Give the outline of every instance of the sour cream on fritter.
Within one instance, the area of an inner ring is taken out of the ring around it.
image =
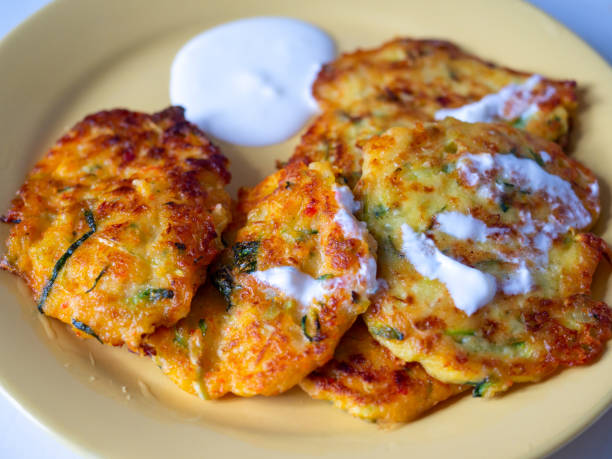
[[[377,290],[379,283],[376,278],[377,266],[375,258],[369,255],[360,257],[359,269],[355,272],[348,272],[342,276],[329,278],[315,278],[303,272],[292,266],[285,266],[273,267],[263,271],[256,271],[250,274],[258,281],[271,286],[286,296],[294,299],[301,305],[301,313],[305,314],[310,306],[317,301],[324,301],[326,297],[339,290],[371,294]],[[367,242],[369,237],[365,222],[358,221],[353,214],[361,207],[348,187],[334,185],[334,192],[338,208],[333,220],[340,228],[344,236],[348,239],[355,239]]]
[[[317,110],[317,104],[311,94],[311,86],[322,64],[335,58],[335,44],[326,33],[314,26],[294,19],[277,17],[258,17],[226,23],[206,31],[189,41],[177,54],[171,67],[170,94],[172,104],[186,107],[186,117],[205,131],[220,139],[239,145],[260,146],[281,142],[296,134]]]
[[[535,96],[533,92],[538,85],[542,83],[543,79],[540,75],[533,75],[522,84],[509,84],[496,93],[486,95],[481,100],[456,108],[438,110],[434,116],[436,120],[452,117],[462,121],[473,123],[480,122],[492,122],[500,120],[510,121],[519,117],[526,120],[539,111],[539,104],[548,101],[555,93],[554,87],[547,85],[544,94]]]

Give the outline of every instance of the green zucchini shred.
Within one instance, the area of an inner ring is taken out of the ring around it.
[[[444,334],[451,337],[474,336],[476,331],[472,330],[463,330],[459,329],[457,330],[445,330]]]
[[[510,200],[507,196],[503,195],[500,200],[499,206],[500,208],[504,213],[508,211],[510,208],[511,201]]]
[[[231,296],[234,286],[234,282],[233,277],[229,268],[225,266],[220,269],[216,271],[212,274],[211,280],[213,284],[226,300],[227,304],[226,310],[230,309],[232,305],[231,300]]]
[[[61,257],[57,261],[47,282],[43,288],[40,298],[37,304],[38,311],[42,313],[43,311],[44,304],[60,272],[70,257],[89,237],[95,233],[97,229],[95,220],[92,212],[88,208],[84,212],[85,218],[90,230],[84,234],[70,245]]]
[[[388,339],[396,340],[400,340],[400,341],[405,339],[405,335],[403,333],[392,327],[384,325],[380,326],[370,327],[370,332],[375,335]]]
[[[478,382],[468,382],[467,384],[475,386],[472,392],[472,396],[476,398],[479,398],[483,396],[486,391],[492,384],[488,377]]]
[[[529,148],[528,147],[528,151],[531,156],[531,160],[532,158],[540,167],[544,167],[544,162],[539,154],[534,151],[533,149]]]
[[[257,264],[257,255],[260,243],[259,241],[246,241],[236,243],[232,248],[234,256],[234,264],[240,273],[250,273],[256,270]]]
[[[321,333],[321,327],[319,318],[317,313],[315,314],[314,323],[315,331],[314,335],[308,332],[308,319],[307,315],[302,316],[301,322],[301,326],[303,333],[309,342],[317,342],[322,340]]]
[[[163,299],[171,299],[175,296],[173,290],[164,288],[147,288],[137,293],[136,298],[140,300],[152,302],[156,302]]]
[[[73,318],[71,322],[74,327],[95,338],[96,339],[101,343],[102,343],[102,341],[99,337],[93,330],[92,328],[80,321],[78,321],[74,319]]]
[[[205,320],[204,319],[200,319],[198,323],[198,326],[201,332],[203,337],[206,336],[207,331],[207,327],[208,328]]]
[[[510,188],[511,189],[515,188],[515,185],[511,183],[498,178],[497,180],[496,178],[496,183],[502,185],[506,188]]]
[[[298,231],[297,229],[298,237],[295,239],[299,242],[303,242],[311,236],[316,235],[320,232],[316,229],[299,229]]]
[[[91,210],[87,209],[85,210],[84,211],[84,215],[87,223],[91,231],[96,232],[97,228],[94,216]]]
[[[500,265],[504,262],[498,259],[484,259],[486,260],[481,260],[475,263],[474,267],[480,270],[485,270],[485,271],[494,269],[500,266]]]
[[[379,219],[386,215],[389,211],[388,207],[385,206],[381,204],[378,204],[372,209],[372,213],[375,218]]]
[[[525,128],[527,123],[527,119],[522,118],[524,117],[519,117],[511,123],[512,126],[518,129],[523,129]]]
[[[173,341],[180,346],[184,348],[188,347],[187,346],[187,341],[181,332],[177,329],[175,329],[175,335]]]
[[[93,285],[84,293],[89,293],[93,290],[94,290],[101,278],[103,277],[107,270],[109,266],[110,265],[108,265],[104,267],[95,279]]]

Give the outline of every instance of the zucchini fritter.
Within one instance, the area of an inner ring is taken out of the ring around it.
[[[373,338],[361,320],[358,320],[342,338],[331,361],[313,372],[299,384],[312,398],[332,401],[336,407],[343,409],[355,416],[368,420],[380,422],[406,422],[414,419],[437,404],[465,390],[465,386],[442,383],[428,375],[419,363],[413,362],[406,362],[396,357]]]
[[[295,163],[269,177],[251,191],[242,194],[237,213],[244,213],[245,224],[238,230],[232,247],[226,251],[213,277],[213,281],[226,298],[226,312],[222,312],[218,301],[211,299],[213,306],[197,309],[171,329],[163,329],[146,339],[145,352],[154,355],[159,366],[183,389],[206,398],[218,398],[229,392],[242,396],[278,394],[292,387],[310,372],[330,359],[340,338],[369,304],[369,295],[376,287],[375,243],[365,228],[352,214],[356,210],[349,188],[337,184],[328,163]],[[203,337],[197,326],[201,320],[214,322]],[[178,361],[189,362],[189,369],[182,368]]]
[[[434,40],[416,40],[403,38],[393,40],[373,50],[361,50],[343,55],[322,68],[313,87],[313,94],[324,110],[339,108],[345,109],[359,103],[372,106],[374,100],[392,101],[416,109],[433,118],[438,110],[459,107],[478,101],[489,94],[498,92],[508,85],[525,83],[532,75],[496,65],[469,54],[449,42]],[[537,105],[530,111],[521,111],[524,116],[509,116],[506,121],[539,136],[563,144],[567,139],[570,117],[576,107],[575,81],[559,81],[537,78],[526,88],[527,108],[532,102]],[[504,108],[504,115],[515,113],[513,101],[509,101]]]
[[[152,115],[117,109],[93,114],[75,125],[34,167],[13,201],[4,221],[13,224],[7,243],[8,250],[1,266],[23,277],[36,297],[40,311],[72,325],[80,336],[92,336],[104,343],[138,348],[143,335],[153,332],[157,326],[174,324],[188,313],[193,294],[205,278],[206,268],[222,247],[219,236],[229,221],[230,199],[223,186],[230,180],[226,159],[201,131],[184,119],[182,107],[172,107]]]
[[[609,258],[609,249],[601,239],[583,231],[590,227],[599,214],[598,186],[594,175],[582,165],[564,155],[557,145],[503,124],[465,123],[449,118],[443,121],[392,129],[366,143],[362,177],[355,190],[364,207],[362,216],[379,245],[379,276],[388,281],[389,291],[377,296],[364,318],[371,333],[397,356],[407,361],[419,361],[432,376],[448,383],[476,385],[475,395],[492,395],[517,382],[539,380],[559,367],[585,364],[600,354],[611,334],[612,315],[608,306],[589,297],[593,274],[602,256]]]
[[[567,142],[572,116],[576,106],[575,82],[550,80],[498,66],[484,61],[447,42],[430,40],[397,39],[371,50],[361,50],[343,55],[322,68],[313,86],[313,93],[323,111],[304,135],[292,159],[313,161],[328,160],[333,163],[352,187],[360,175],[362,156],[360,144],[373,135],[395,126],[410,126],[414,120],[431,120],[447,116],[471,118],[482,117],[481,121],[505,120],[516,127],[563,145]],[[461,112],[451,109],[464,106]]]

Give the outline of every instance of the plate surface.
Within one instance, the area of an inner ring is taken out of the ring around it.
[[[507,458],[546,455],[592,422],[612,402],[612,352],[608,351],[596,365],[564,371],[545,383],[520,387],[493,401],[459,398],[413,423],[387,432],[321,402],[312,401],[296,389],[276,398],[228,399],[215,402],[203,402],[176,389],[152,363],[121,350],[104,348],[93,340],[79,341],[63,325],[40,316],[23,284],[4,271],[0,275],[0,306],[4,314],[0,326],[0,386],[39,422],[85,452],[102,456],[199,457],[206,455],[261,457],[378,457],[383,454],[407,453],[414,457],[470,456]],[[295,17],[317,24],[332,35],[341,51],[376,45],[396,36],[433,37],[451,40],[480,56],[512,67],[579,81],[582,101],[571,153],[598,173],[602,192],[602,218],[594,230],[610,242],[610,187],[612,174],[612,70],[578,38],[537,10],[521,2],[388,0],[383,2],[313,0],[306,2],[240,0],[229,2],[143,0],[92,2],[60,0],[29,19],[0,44],[0,211],[4,210],[29,169],[62,132],[88,113],[117,106],[154,112],[168,105],[168,71],[174,55],[189,38],[209,27],[241,17],[275,15]],[[270,148],[240,148],[222,145],[232,163],[233,189],[254,184],[273,170],[275,160],[288,158],[296,139]],[[609,268],[598,273],[595,295],[612,303],[612,289],[608,288]],[[0,236],[4,240],[8,231],[4,224]]]

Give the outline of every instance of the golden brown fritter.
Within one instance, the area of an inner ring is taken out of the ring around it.
[[[153,355],[160,367],[183,389],[205,398],[217,398],[229,392],[242,396],[278,394],[292,387],[310,372],[330,359],[340,338],[369,304],[369,294],[376,286],[375,243],[364,228],[353,216],[352,196],[348,188],[337,184],[329,163],[295,163],[269,177],[249,192],[243,192],[238,210],[246,215],[231,248],[226,251],[213,279],[226,299],[226,313],[218,300],[210,299],[211,305],[194,309],[190,315],[171,329],[162,330],[147,338],[144,351]],[[196,325],[203,319],[208,327],[204,338]],[[189,368],[185,368],[176,361],[189,362]]]
[[[351,107],[358,103],[370,105],[375,100],[395,102],[420,111],[433,118],[436,112],[443,108],[454,108],[478,101],[488,94],[495,93],[511,83],[523,83],[532,75],[499,66],[467,53],[452,43],[435,40],[417,40],[402,38],[387,42],[378,48],[345,54],[322,68],[313,87],[313,94],[324,110]],[[567,139],[570,117],[576,107],[575,82],[543,79],[530,92],[529,102],[536,102],[538,110],[533,116],[523,119],[514,118],[507,121],[546,139],[564,143]]]
[[[161,325],[170,326],[188,313],[193,294],[205,278],[206,268],[222,247],[219,236],[229,221],[230,198],[223,188],[230,178],[226,159],[201,131],[185,120],[182,108],[172,107],[152,115],[124,110],[103,111],[87,117],[72,128],[35,166],[18,192],[4,220],[13,224],[7,243],[8,251],[1,265],[24,278],[34,294],[40,311],[72,325],[80,336],[94,336],[104,343],[138,348],[142,337]]]
[[[588,363],[600,354],[611,334],[612,315],[608,306],[590,298],[591,279],[602,256],[609,258],[609,249],[599,237],[583,232],[597,219],[599,208],[597,180],[588,169],[564,155],[558,146],[503,124],[470,124],[450,119],[409,128],[394,128],[366,143],[363,175],[355,190],[364,207],[362,216],[379,245],[379,276],[388,281],[389,289],[374,300],[364,319],[376,339],[405,361],[419,361],[433,377],[449,383],[476,385],[475,395],[492,395],[516,382],[538,381],[559,367]]]
[[[358,320],[342,338],[331,361],[313,372],[299,384],[312,398],[332,401],[335,406],[363,419],[384,423],[411,421],[437,404],[465,390],[464,386],[443,383],[429,376],[420,364],[413,362],[406,362],[396,357],[392,353],[373,338],[361,320]]]
[[[486,62],[447,42],[430,40],[397,39],[370,50],[361,50],[343,55],[322,68],[313,86],[313,93],[323,111],[306,132],[291,159],[313,161],[327,160],[333,163],[352,187],[361,173],[362,152],[360,144],[372,136],[394,126],[411,126],[415,120],[433,120],[438,110],[460,107],[482,100],[485,96],[498,92],[509,85],[527,84],[530,89],[512,92],[503,109],[503,118],[514,126],[563,145],[567,143],[572,116],[577,104],[575,81],[558,81],[535,77],[528,73],[515,71]]]

